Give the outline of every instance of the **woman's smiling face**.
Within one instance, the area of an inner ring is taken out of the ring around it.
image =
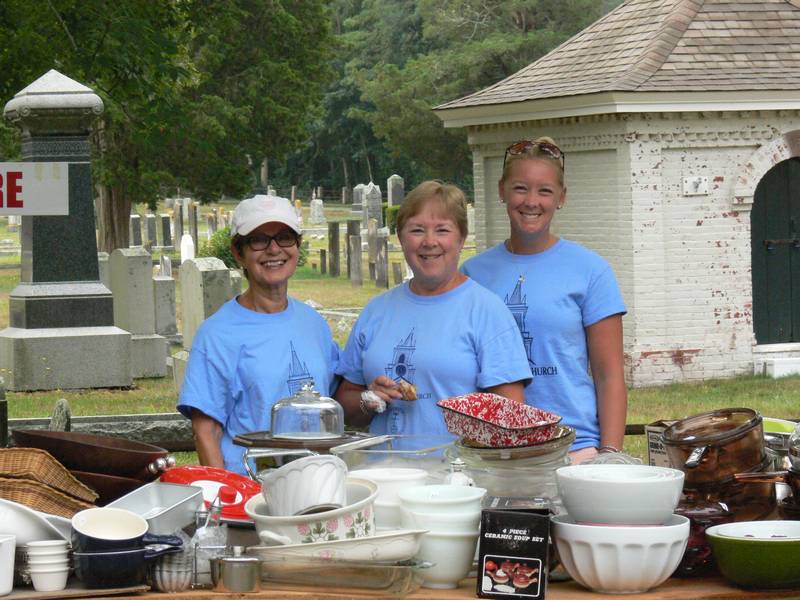
[[[456,223],[434,202],[428,201],[419,213],[408,218],[399,236],[405,257],[414,275],[414,285],[430,294],[443,293],[455,286],[458,276],[458,263],[464,240]]]
[[[240,255],[234,248],[235,256],[242,267],[247,270],[249,284],[261,287],[271,287],[285,285],[296,270],[299,257],[299,248],[297,244],[287,247],[281,247],[275,240],[271,240],[268,246],[262,250],[252,250],[245,241]],[[292,232],[290,228],[282,223],[270,222],[261,225],[251,232],[245,238],[262,234],[273,236],[285,230]]]
[[[558,165],[550,160],[538,158],[518,158],[509,167],[508,176],[499,183],[499,194],[505,202],[513,236],[520,238],[533,245],[548,244],[550,236],[550,225],[556,210],[565,204],[566,191],[560,182]]]

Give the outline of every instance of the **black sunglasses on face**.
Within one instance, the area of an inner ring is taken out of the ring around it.
[[[541,142],[529,140],[520,140],[510,145],[505,151],[503,165],[504,171],[508,156],[513,156],[522,155],[533,149],[537,149],[551,158],[559,160],[563,171],[565,164],[565,155],[556,145],[548,142]]]
[[[293,231],[286,229],[272,236],[265,234],[256,234],[245,237],[244,242],[252,251],[261,251],[267,249],[273,240],[274,240],[279,247],[286,248],[291,247],[297,244],[298,237]]]

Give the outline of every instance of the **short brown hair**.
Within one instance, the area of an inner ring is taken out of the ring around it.
[[[563,189],[565,183],[564,170],[562,161],[556,158],[532,144],[525,152],[518,154],[506,154],[503,171],[500,179],[500,183],[504,182],[510,174],[511,166],[515,161],[526,159],[538,159],[547,160],[554,164],[557,168],[559,183]],[[538,143],[549,144],[557,147],[553,139],[547,136],[542,136],[531,141]]]
[[[468,234],[468,225],[465,194],[458,186],[441,182],[436,180],[428,180],[419,184],[407,194],[402,205],[397,214],[397,233],[400,234],[408,219],[420,213],[428,203],[432,201],[438,204],[444,214],[456,224],[464,240]]]

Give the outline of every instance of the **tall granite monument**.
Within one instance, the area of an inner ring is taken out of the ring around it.
[[[22,130],[22,160],[33,162],[69,162],[68,216],[23,216],[21,237],[22,253],[20,283],[10,294],[10,326],[0,332],[0,372],[8,389],[18,391],[128,386],[132,383],[130,359],[131,333],[114,326],[112,293],[100,281],[93,209],[89,135],[91,124],[103,110],[102,100],[88,88],[53,69],[17,93],[5,106],[4,116]]]

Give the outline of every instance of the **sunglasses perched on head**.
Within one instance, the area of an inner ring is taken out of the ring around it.
[[[286,248],[291,247],[297,244],[298,238],[294,232],[288,229],[285,229],[272,236],[260,233],[247,236],[244,239],[245,244],[253,251],[261,251],[267,249],[273,240],[274,240],[279,247]]]
[[[525,155],[532,151],[538,151],[554,159],[559,161],[563,171],[565,163],[565,157],[563,152],[554,144],[546,142],[527,140],[521,140],[509,145],[505,152],[503,166],[503,170],[509,156]]]

